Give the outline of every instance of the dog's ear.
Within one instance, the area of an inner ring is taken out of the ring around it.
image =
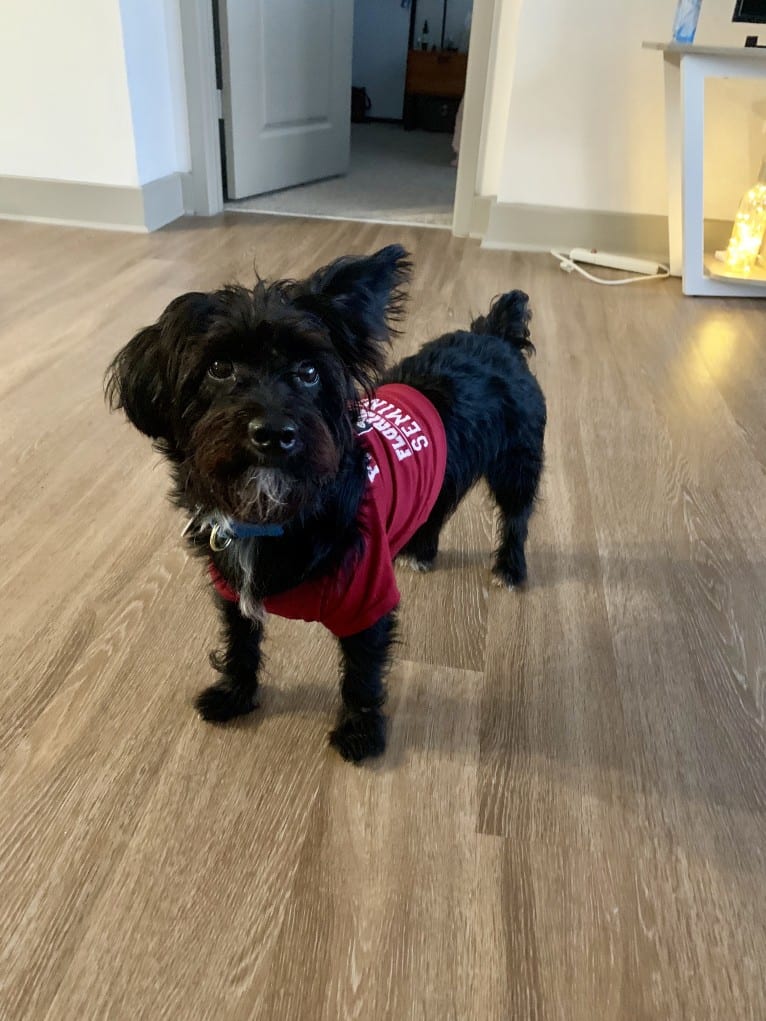
[[[213,308],[212,295],[191,291],[175,299],[169,304],[156,323],[139,331],[117,355],[107,370],[105,381],[106,398],[112,410],[123,409],[130,422],[143,433],[155,440],[170,440],[172,429],[170,413],[180,351],[191,337],[204,331],[209,321]]]
[[[340,355],[351,368],[373,373],[380,370],[385,360],[385,346],[403,313],[406,286],[412,269],[408,254],[401,245],[390,245],[368,257],[343,257],[317,271],[300,286],[297,305],[307,307],[321,316],[331,328]]]
[[[154,439],[166,438],[169,430],[163,394],[165,387],[162,368],[161,331],[158,323],[140,331],[117,355],[107,370],[105,390],[107,400],[112,410],[123,409],[130,422],[143,433]]]

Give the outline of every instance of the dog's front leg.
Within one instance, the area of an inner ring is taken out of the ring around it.
[[[340,640],[343,661],[342,666],[341,692],[343,703],[335,729],[330,733],[330,742],[346,760],[358,762],[365,758],[380,755],[385,750],[386,722],[382,709],[385,699],[384,676],[389,660],[389,653],[395,630],[395,614],[391,612],[363,631]]]
[[[223,648],[218,652],[211,653],[210,660],[212,666],[223,675],[219,681],[201,691],[194,702],[204,720],[220,722],[251,712],[257,705],[258,672],[261,659],[260,647],[263,634],[263,624],[259,621],[244,617],[241,613],[238,604],[216,597],[222,619],[222,634]]]

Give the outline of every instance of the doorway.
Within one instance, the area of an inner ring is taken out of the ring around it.
[[[226,177],[234,146],[259,142],[250,130],[244,143],[231,130],[222,147],[225,206],[230,210],[408,224],[452,228],[459,139],[455,129],[465,83],[472,0],[348,0],[348,14],[353,6],[353,36],[345,50],[339,49],[334,58],[347,63],[343,130],[347,133],[348,156],[343,170],[331,166],[325,157],[314,160],[314,139],[320,138],[320,116],[308,116],[313,111],[296,107],[294,136],[304,130],[307,139],[300,139],[303,157],[299,181],[290,177],[287,187],[274,187],[274,175],[252,195],[248,185],[232,188]],[[226,18],[219,19],[218,0],[213,0],[220,85],[233,96],[254,67],[251,59],[245,67],[226,57]],[[324,57],[306,49],[306,27],[300,26],[296,33],[304,32],[304,60],[320,61]],[[343,5],[327,4],[327,17],[344,17]],[[314,39],[322,28],[317,21],[308,34]],[[333,151],[336,157],[343,145],[335,136]],[[342,78],[337,66],[323,72]],[[254,82],[248,84],[250,96],[256,91]],[[291,170],[298,159],[288,158]]]

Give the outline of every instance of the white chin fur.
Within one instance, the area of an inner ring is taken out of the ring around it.
[[[291,489],[291,481],[282,470],[270,468],[253,469],[248,475],[241,488],[242,505],[247,508],[247,518],[266,523],[278,514],[285,506]]]
[[[257,623],[263,623],[266,617],[266,613],[262,602],[253,598],[248,584],[246,584],[240,594],[239,607],[241,615]]]
[[[285,507],[291,488],[291,480],[279,469],[253,469],[241,485],[239,502],[243,509],[242,519],[249,522],[267,523],[282,516],[278,513]],[[242,615],[255,622],[262,622],[265,616],[263,605],[253,594],[254,568],[250,543],[234,542],[229,550],[237,560],[242,579],[239,594],[239,608]],[[219,525],[226,532],[231,532],[233,517],[220,512],[213,512],[206,521],[210,526]]]
[[[253,584],[255,573],[251,543],[235,541],[227,547],[227,555],[235,558],[241,577],[241,582],[239,588],[239,610],[243,616],[255,622],[263,622],[266,615],[262,602],[253,595]],[[206,517],[204,524],[210,528],[217,527],[223,530],[224,534],[230,533],[234,522],[229,515],[216,511]]]

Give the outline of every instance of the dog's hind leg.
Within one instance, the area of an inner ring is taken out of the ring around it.
[[[427,572],[431,570],[437,555],[441,530],[446,519],[454,507],[456,500],[442,490],[426,522],[417,530],[409,541],[398,554],[398,558],[414,570],[420,572]]]
[[[542,468],[542,460],[535,452],[523,449],[510,450],[506,459],[493,466],[487,474],[487,481],[501,512],[499,545],[496,551],[493,571],[499,584],[511,588],[522,584],[527,576],[525,549],[529,519],[533,510]]]

